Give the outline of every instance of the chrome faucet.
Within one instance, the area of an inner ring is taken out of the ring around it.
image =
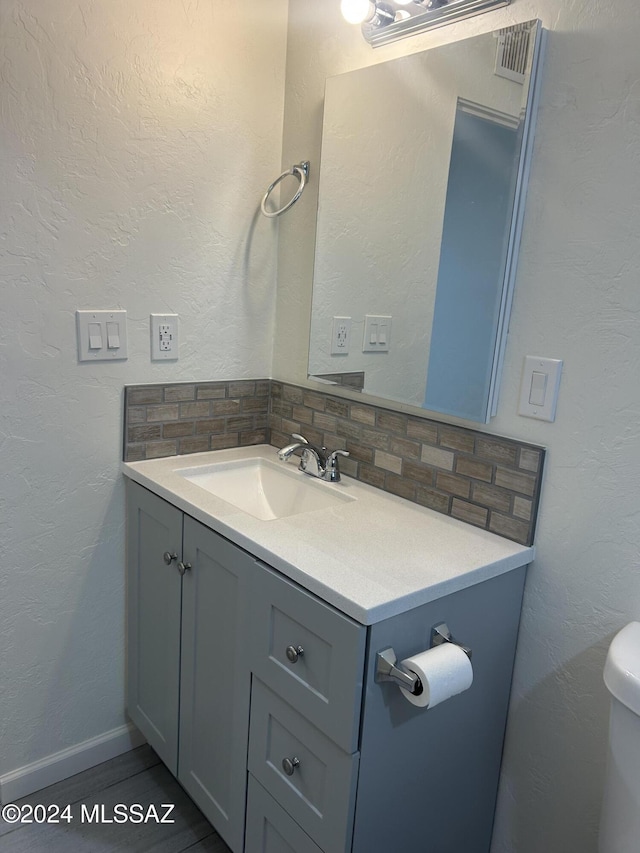
[[[304,436],[298,434],[292,434],[294,442],[278,450],[278,458],[286,462],[296,450],[303,449],[299,466],[299,470],[312,476],[332,482],[340,482],[340,474],[338,460],[339,456],[349,456],[348,451],[338,450],[328,453],[326,447],[320,448],[310,443]]]

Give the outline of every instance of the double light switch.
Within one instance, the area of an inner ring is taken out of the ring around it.
[[[96,311],[76,310],[78,350],[78,357],[80,361],[119,360],[127,359],[126,310]]]

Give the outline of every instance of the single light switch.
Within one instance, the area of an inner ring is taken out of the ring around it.
[[[89,323],[88,328],[88,348],[91,350],[100,350],[102,347],[102,338],[101,323]]]
[[[385,346],[387,342],[387,324],[381,324],[379,328],[378,337],[378,342],[381,346]]]
[[[119,349],[120,345],[119,324],[116,322],[107,322],[106,326],[107,328],[107,345],[108,349]]]
[[[529,398],[529,403],[534,406],[544,406],[548,374],[533,370]]]
[[[518,414],[529,417],[551,422],[555,420],[555,416],[561,373],[563,364],[562,360],[530,356],[525,357],[520,392]]]
[[[377,332],[378,328],[376,323],[372,323],[369,328],[370,328],[369,343],[373,345],[377,344],[378,340],[378,336]]]

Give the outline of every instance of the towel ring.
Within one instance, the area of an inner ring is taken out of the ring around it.
[[[309,173],[310,161],[304,161],[293,166],[278,177],[268,188],[261,202],[261,209],[263,214],[269,218],[273,218],[281,215],[294,205],[303,193]],[[282,208],[271,211],[267,210],[266,203],[269,196],[276,186],[285,178],[296,174],[299,180],[299,186],[294,196]]]

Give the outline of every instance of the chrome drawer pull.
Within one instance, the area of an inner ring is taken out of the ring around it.
[[[293,758],[284,758],[282,761],[282,767],[284,771],[287,776],[293,776],[295,769],[301,764],[298,758],[294,756]]]
[[[168,551],[164,552],[163,556],[164,562],[168,565],[169,565],[175,560],[177,560],[178,556],[176,553],[172,553]]]
[[[290,645],[286,649],[286,657],[290,662],[295,664],[298,660],[298,659],[304,655],[304,651],[303,647]]]
[[[181,561],[177,563],[177,568],[182,577],[184,575],[186,571],[190,570],[193,567],[190,563]]]

